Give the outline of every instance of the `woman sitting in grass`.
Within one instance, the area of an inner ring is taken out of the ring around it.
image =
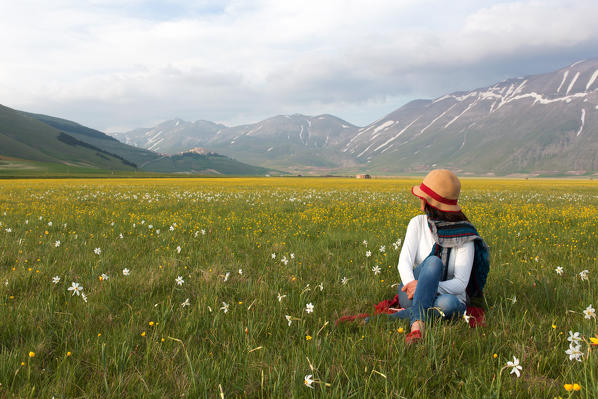
[[[416,216],[409,222],[399,260],[398,267],[402,283],[399,287],[399,303],[403,310],[390,315],[391,318],[409,318],[412,330],[405,338],[407,343],[420,341],[423,337],[425,321],[434,314],[447,318],[459,317],[465,312],[468,299],[467,293],[475,252],[474,240],[478,240],[487,249],[474,227],[468,220],[457,203],[461,187],[459,179],[453,172],[446,170],[432,170],[424,179],[421,185],[412,187],[412,193],[421,199],[420,209],[426,214]]]

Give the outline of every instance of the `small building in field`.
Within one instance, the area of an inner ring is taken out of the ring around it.
[[[368,174],[357,174],[356,177],[358,179],[369,179],[372,177]]]

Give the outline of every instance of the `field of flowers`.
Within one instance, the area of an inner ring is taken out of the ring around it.
[[[0,181],[0,397],[81,398],[268,397],[511,398],[598,398],[598,326],[594,309],[598,304],[598,185],[595,181],[464,179],[460,204],[491,248],[491,270],[485,292],[488,307],[485,327],[472,328],[463,320],[430,324],[423,345],[404,346],[407,324],[377,316],[367,324],[334,325],[339,316],[372,311],[374,303],[394,297],[399,277],[396,265],[408,220],[419,213],[419,202],[409,191],[418,180],[376,180],[285,178],[257,179],[33,180]]]

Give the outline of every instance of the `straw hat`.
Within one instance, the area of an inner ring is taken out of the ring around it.
[[[412,193],[416,196],[425,200],[431,206],[439,210],[447,212],[457,212],[461,210],[460,206],[457,203],[461,186],[460,182],[456,175],[451,171],[443,169],[437,169],[429,172],[419,186],[412,186]]]

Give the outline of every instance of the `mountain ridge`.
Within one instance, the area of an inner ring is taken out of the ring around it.
[[[218,130],[203,133],[199,146],[251,163],[294,171],[361,171],[387,174],[420,173],[432,167],[446,167],[467,173],[504,175],[513,173],[584,174],[598,171],[598,97],[598,59],[576,62],[552,72],[507,79],[490,85],[467,91],[457,91],[432,99],[418,99],[411,101],[367,126],[358,127],[331,115],[278,115],[256,123],[230,127],[220,125]],[[328,121],[328,128],[315,129],[312,125],[320,116]],[[163,130],[160,135],[164,144],[170,132]],[[339,124],[347,127],[339,131]]]

